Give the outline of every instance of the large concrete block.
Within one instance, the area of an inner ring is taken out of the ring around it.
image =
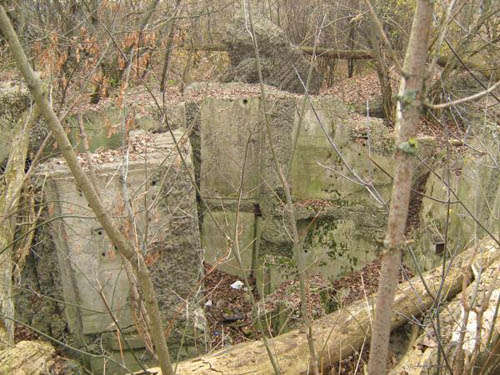
[[[217,264],[218,269],[233,275],[251,274],[253,257],[256,238],[255,231],[255,217],[253,213],[239,212],[239,225],[237,229],[239,240],[239,246],[243,270],[239,266],[234,255],[236,248],[233,244],[232,248],[226,239],[226,235],[234,241],[236,224],[236,212],[213,212],[213,215],[223,232],[219,230],[213,220],[209,215],[205,215],[202,226],[202,245],[205,253],[204,260],[213,265]]]
[[[441,262],[444,255],[445,236],[447,240],[447,258],[452,254],[459,253],[472,245],[475,239],[480,239],[487,235],[483,227],[498,238],[500,230],[498,216],[500,209],[500,172],[491,162],[490,155],[478,156],[471,153],[466,153],[461,160],[455,160],[453,169],[441,168],[436,169],[442,179],[433,174],[428,178],[424,193],[434,199],[423,198],[419,229],[416,234],[417,246],[415,246],[415,254],[420,268],[427,269],[434,267]],[[457,195],[457,197],[450,193],[450,203],[448,211],[446,180]],[[408,264],[414,265],[413,259],[408,259]],[[472,212],[473,217],[467,211]]]
[[[260,197],[260,204],[264,216],[277,215],[276,211],[282,209],[283,205],[286,199],[282,183],[279,176],[273,157],[276,157],[278,165],[284,175],[288,177],[288,174],[292,152],[294,121],[294,116],[296,109],[296,99],[293,97],[274,97],[268,99],[268,119],[270,123],[270,138],[267,133],[267,130],[263,130],[262,153],[263,158],[262,165],[262,187]],[[272,150],[272,149],[274,149],[274,156]]]
[[[293,259],[290,217],[285,210],[286,196],[273,159],[276,157],[279,168],[288,181],[296,211],[296,220],[307,228],[304,245],[309,268],[332,279],[361,268],[377,256],[383,235],[392,186],[394,143],[392,132],[380,119],[367,118],[353,113],[341,102],[331,97],[316,98],[304,105],[306,99],[281,92],[270,92],[267,112],[270,122],[270,137],[267,133],[260,98],[236,98],[232,87],[220,87],[219,93],[225,94],[223,98],[208,97],[201,103],[200,131],[201,165],[200,182],[202,198],[225,204],[224,213],[218,212],[233,228],[239,187],[243,187],[243,198],[256,205],[261,225],[257,235],[260,242],[253,264],[262,285],[276,283],[263,279],[278,280],[266,270],[264,258]],[[225,239],[211,223],[210,215],[205,215],[202,230],[203,244],[207,251],[206,259],[213,263],[228,251]],[[434,153],[434,140],[420,137],[418,157],[429,163]],[[426,179],[429,171],[415,158],[415,186]],[[242,222],[241,233],[251,233],[255,225]],[[238,274],[235,266],[228,266],[229,262],[218,268]],[[247,84],[245,91],[251,92],[253,87]],[[246,260],[249,266],[251,255]]]
[[[314,110],[308,102],[303,118],[299,128],[300,117],[297,112],[295,118],[294,137],[296,144],[291,172],[292,193],[295,199],[323,199],[377,205],[364,186],[351,182],[354,178],[349,169],[354,170],[363,180],[372,182],[374,186],[387,201],[390,195],[391,179],[376,165],[370,161],[369,155],[387,172],[392,173],[393,165],[392,153],[393,149],[390,131],[380,120],[375,119],[351,120],[353,114],[348,112],[344,105],[332,98],[313,99]],[[302,108],[301,101],[297,108]]]
[[[339,220],[332,220],[328,218],[319,219],[311,223],[309,221],[299,222],[299,227],[305,235],[303,242],[303,250],[307,269],[312,273],[319,273],[329,280],[335,280],[360,269],[373,260],[379,255],[380,245],[378,241],[383,235],[383,225],[377,228],[378,223],[373,223],[371,227],[362,226],[354,214],[351,218],[347,217]]]
[[[100,224],[93,217],[85,200],[74,184],[72,178],[64,179],[49,179],[48,189],[49,199],[49,209],[53,214],[65,218],[52,223],[53,237],[58,250],[59,267],[61,272],[66,301],[81,307],[79,315],[67,316],[71,328],[75,333],[81,326],[83,334],[98,333],[111,329],[112,321],[106,312],[106,307],[103,301],[102,296],[108,300],[115,316],[121,325],[126,326],[133,323],[128,304],[128,296],[129,292],[127,276],[123,269],[122,259],[118,256]],[[115,200],[110,194],[105,199],[108,207],[115,211],[118,207],[110,207],[110,202]],[[100,181],[104,186],[106,181]],[[110,190],[117,187],[110,186]]]
[[[206,198],[229,197],[236,198],[242,184],[242,198],[252,198],[257,196],[260,183],[260,167],[261,145],[260,138],[262,134],[260,130],[262,125],[258,98],[220,99],[210,97],[203,101],[201,108],[201,176],[200,186],[202,195]]]
[[[185,138],[180,143],[188,164],[187,169],[182,165],[170,135],[141,133],[131,136],[130,151],[127,160],[116,150],[91,155],[97,177],[97,185],[102,201],[121,230],[144,256],[149,267],[164,321],[169,321],[186,302],[196,304],[196,293],[201,272],[201,249],[196,206],[195,190],[191,183],[193,168],[191,161],[189,141]],[[52,225],[52,235],[56,246],[65,300],[70,303],[65,311],[72,332],[77,336],[100,333],[116,329],[104,303],[104,298],[121,328],[134,324],[129,295],[129,283],[123,260],[117,253],[113,245],[91,211],[85,198],[74,182],[73,178],[63,161],[54,160],[43,166],[40,174],[47,176],[47,199],[50,213],[54,218]],[[123,179],[123,165],[126,161],[126,185]],[[182,131],[176,131],[177,140],[182,140]],[[180,323],[187,314],[181,313],[178,317]],[[188,311],[195,311],[190,305]]]

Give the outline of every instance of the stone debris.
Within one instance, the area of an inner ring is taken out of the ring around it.
[[[311,70],[311,64],[301,51],[292,44],[283,30],[265,17],[255,15],[253,19],[254,23],[253,27],[258,44],[261,68],[264,83],[294,93],[303,93],[304,89],[301,81],[306,82],[310,69],[311,71],[311,78],[308,91],[312,93],[318,93],[321,87],[323,75],[313,66]],[[224,82],[238,81],[248,83],[259,83],[259,78],[257,72],[257,62],[251,36],[248,32],[248,19],[243,15],[239,15],[226,25],[226,31],[222,42],[225,45],[231,61],[231,67],[225,74],[223,78]]]
[[[147,133],[141,130],[130,132],[127,148],[111,149],[98,148],[95,152],[89,153],[91,162],[95,166],[113,165],[117,163],[130,162],[144,162],[148,160],[155,159],[162,155],[169,156],[177,155],[177,151],[173,150],[174,144],[170,137],[161,136],[157,134]],[[61,158],[55,158],[45,163],[40,165],[38,169],[41,173],[60,169],[66,166],[65,160]],[[187,135],[178,135],[177,141],[180,147],[181,151],[186,152]],[[88,161],[85,153],[77,153],[77,159],[82,167],[88,168]]]

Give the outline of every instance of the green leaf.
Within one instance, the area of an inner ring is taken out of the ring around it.
[[[418,149],[418,143],[416,139],[414,138],[410,138],[407,142],[403,142],[398,145],[398,149],[410,155],[414,155]]]
[[[396,96],[397,100],[400,102],[402,107],[404,108],[410,104],[416,99],[417,95],[417,91],[415,90],[408,90],[406,91],[405,91],[404,95],[400,96],[401,95]]]

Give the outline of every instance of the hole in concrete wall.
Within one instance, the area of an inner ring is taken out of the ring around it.
[[[445,244],[444,242],[440,242],[435,244],[435,251],[436,255],[440,255],[444,252],[445,248]]]
[[[260,206],[257,202],[255,205],[254,203],[254,212],[255,216],[261,217],[262,215],[261,208],[260,210]]]
[[[242,103],[243,101],[243,104],[247,104],[248,103],[248,99],[244,98],[246,99],[243,99]]]

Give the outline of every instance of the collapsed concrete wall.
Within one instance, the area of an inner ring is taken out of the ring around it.
[[[303,52],[291,43],[284,31],[264,16],[253,14],[253,30],[258,43],[262,77],[265,83],[280,89],[296,93],[303,93],[304,89],[301,80],[306,83],[310,70],[311,74],[308,90],[312,93],[318,93],[322,83],[322,75],[312,63],[306,59]],[[237,81],[247,83],[258,83],[259,81],[253,41],[249,31],[249,21],[246,15],[240,13],[229,23],[225,26],[222,43],[225,45],[225,49],[229,54],[231,66],[222,78],[224,82]]]
[[[415,232],[415,241],[414,252],[421,269],[428,269],[442,262],[443,258],[449,259],[469,246],[473,246],[486,236],[500,241],[500,145],[499,130],[500,108],[491,104],[493,100],[491,96],[485,96],[478,100],[460,104],[456,109],[462,114],[459,121],[453,117],[454,122],[461,123],[464,128],[463,134],[454,129],[444,127],[447,133],[443,134],[442,141],[452,136],[459,137],[440,148],[434,168],[425,186],[425,194],[431,198],[424,198],[419,219],[419,230]],[[466,74],[457,77],[456,83],[461,89],[471,93],[480,90],[480,85],[470,75]]]
[[[79,128],[81,123],[87,134],[89,141],[89,148],[91,152],[100,151],[108,149],[116,149],[121,146],[122,138],[121,132],[124,113],[122,109],[109,102],[105,107],[98,110],[86,110],[77,115],[68,116],[65,121],[65,125],[69,130],[68,135],[72,143],[79,152],[83,152],[84,148]],[[149,103],[146,105],[140,102],[131,104],[130,108],[127,114],[126,125],[128,130],[143,130],[149,132],[158,133],[167,131],[166,126],[162,125],[161,119],[162,115],[161,110],[156,107],[156,105]],[[185,128],[185,118],[184,103],[168,104],[168,121],[171,129]]]
[[[189,165],[188,172],[181,166],[169,135],[145,133],[137,139],[128,168],[128,185],[136,225],[122,227],[139,243],[148,242],[146,257],[152,270],[165,321],[186,315],[174,310],[183,302],[190,301],[188,325],[204,317],[195,307],[201,260],[200,247],[204,252],[204,260],[233,275],[250,274],[256,275],[260,293],[270,292],[295,272],[289,228],[284,212],[284,193],[272,160],[271,143],[275,148],[277,160],[290,185],[308,269],[332,280],[360,268],[378,256],[383,237],[392,181],[390,176],[394,167],[392,131],[379,120],[358,116],[333,97],[316,97],[303,108],[304,98],[267,87],[271,140],[265,134],[262,102],[255,86],[230,84],[216,88],[214,96],[203,85],[199,98],[173,107],[172,125],[182,128],[174,133],[182,142]],[[96,351],[102,342],[111,355],[118,355],[121,348],[105,305],[97,290],[101,291],[118,321],[130,337],[132,348],[142,355],[146,342],[135,332],[128,279],[121,260],[116,254],[61,161],[54,160],[44,166],[50,219],[62,217],[38,232],[38,240],[23,272],[24,282],[18,295],[19,317],[43,331],[73,345]],[[86,113],[82,120],[88,131],[92,150],[102,150],[93,156],[104,201],[117,218],[126,217],[119,166],[124,155],[108,149],[119,145],[122,137],[111,130],[119,123],[120,112],[115,109],[105,113]],[[478,155],[465,161],[460,176],[450,178],[463,200],[469,199],[475,190],[489,196],[475,210],[491,231],[498,230],[498,214],[500,202],[498,168],[487,168],[489,156]],[[420,228],[416,235],[417,258],[428,267],[441,259],[436,243],[443,236],[444,204],[424,198]],[[476,226],[458,209],[450,217],[450,232],[457,249],[465,247]],[[196,354],[194,343],[174,330],[169,341],[175,353],[180,342],[186,341],[180,357]],[[419,138],[419,157],[431,164],[435,145],[433,139]],[[136,121],[136,126],[154,132],[165,131],[151,113]],[[431,175],[426,184],[425,194],[443,200],[443,186]],[[416,160],[415,188],[424,183],[430,171]],[[237,237],[243,263],[241,270],[237,264],[228,238]],[[199,189],[198,203],[190,178],[193,174]],[[94,370],[103,368],[102,360],[92,362]],[[181,136],[184,125],[190,134],[189,141]],[[81,141],[75,133],[73,140],[76,148]],[[180,329],[186,321],[179,319],[176,328]],[[464,182],[459,181],[464,176],[476,176]],[[126,353],[129,363],[134,362],[131,353]],[[352,176],[354,170],[364,183]],[[71,124],[78,125],[76,116]]]
[[[416,243],[415,254],[418,263],[421,269],[429,269],[442,262],[443,256],[448,259],[486,236],[500,237],[500,156],[498,148],[487,148],[489,140],[468,151],[451,154],[451,160],[443,160],[436,169],[436,174],[431,174],[425,188],[425,193],[432,199],[424,199],[420,216],[420,224],[419,229],[415,234]],[[484,152],[474,151],[485,148],[490,151]],[[449,182],[450,192],[447,186]]]
[[[393,169],[393,142],[391,132],[380,120],[368,119],[353,114],[342,103],[331,97],[317,98],[306,104],[304,114],[301,113],[304,98],[282,92],[272,92],[268,103],[271,132],[270,141],[265,135],[261,98],[255,96],[232,96],[230,90],[219,97],[207,97],[200,105],[200,191],[212,212],[203,214],[201,235],[206,261],[233,275],[256,273],[260,291],[270,291],[279,285],[280,281],[294,272],[292,242],[284,212],[284,192],[272,159],[271,142],[281,169],[288,178],[309,269],[332,280],[361,268],[377,256],[385,228],[386,213],[392,182],[390,175]],[[232,253],[237,249],[230,247],[227,236],[234,240],[237,231],[243,264],[241,270]],[[422,138],[418,154],[425,159],[433,153],[433,140]],[[415,182],[429,172],[423,168],[417,168]],[[370,191],[352,176],[352,170],[370,186]]]
[[[199,284],[201,273],[201,250],[196,209],[195,190],[191,182],[193,175],[189,142],[180,130],[175,133],[188,164],[186,169],[182,164],[169,134],[154,135],[142,133],[130,137],[129,153],[126,157],[119,151],[107,151],[92,155],[99,191],[103,202],[122,230],[136,245],[138,251],[143,251],[147,263],[151,271],[165,325],[176,320],[170,332],[169,341],[173,355],[183,358],[197,354],[194,341],[185,335],[186,324],[191,327],[203,320],[203,314],[197,305]],[[144,349],[147,343],[135,332],[136,315],[131,298],[129,277],[123,260],[116,252],[101,226],[93,215],[82,193],[75,185],[71,174],[63,161],[55,159],[44,164],[38,174],[38,179],[45,181],[45,193],[50,219],[50,238],[53,242],[54,250],[49,259],[55,260],[50,275],[56,274],[62,294],[59,306],[68,325],[71,342],[94,353],[100,353],[98,344],[104,348],[106,354],[121,361],[120,351],[126,345],[116,340],[116,324],[128,335],[136,356],[146,361],[151,357]],[[90,367],[95,374],[104,371],[115,373],[118,369],[115,365],[100,358],[91,358]],[[137,368],[133,354],[128,351],[125,355],[127,367]],[[34,311],[28,319],[36,320],[38,313]],[[43,317],[48,325],[51,320],[50,313]]]

